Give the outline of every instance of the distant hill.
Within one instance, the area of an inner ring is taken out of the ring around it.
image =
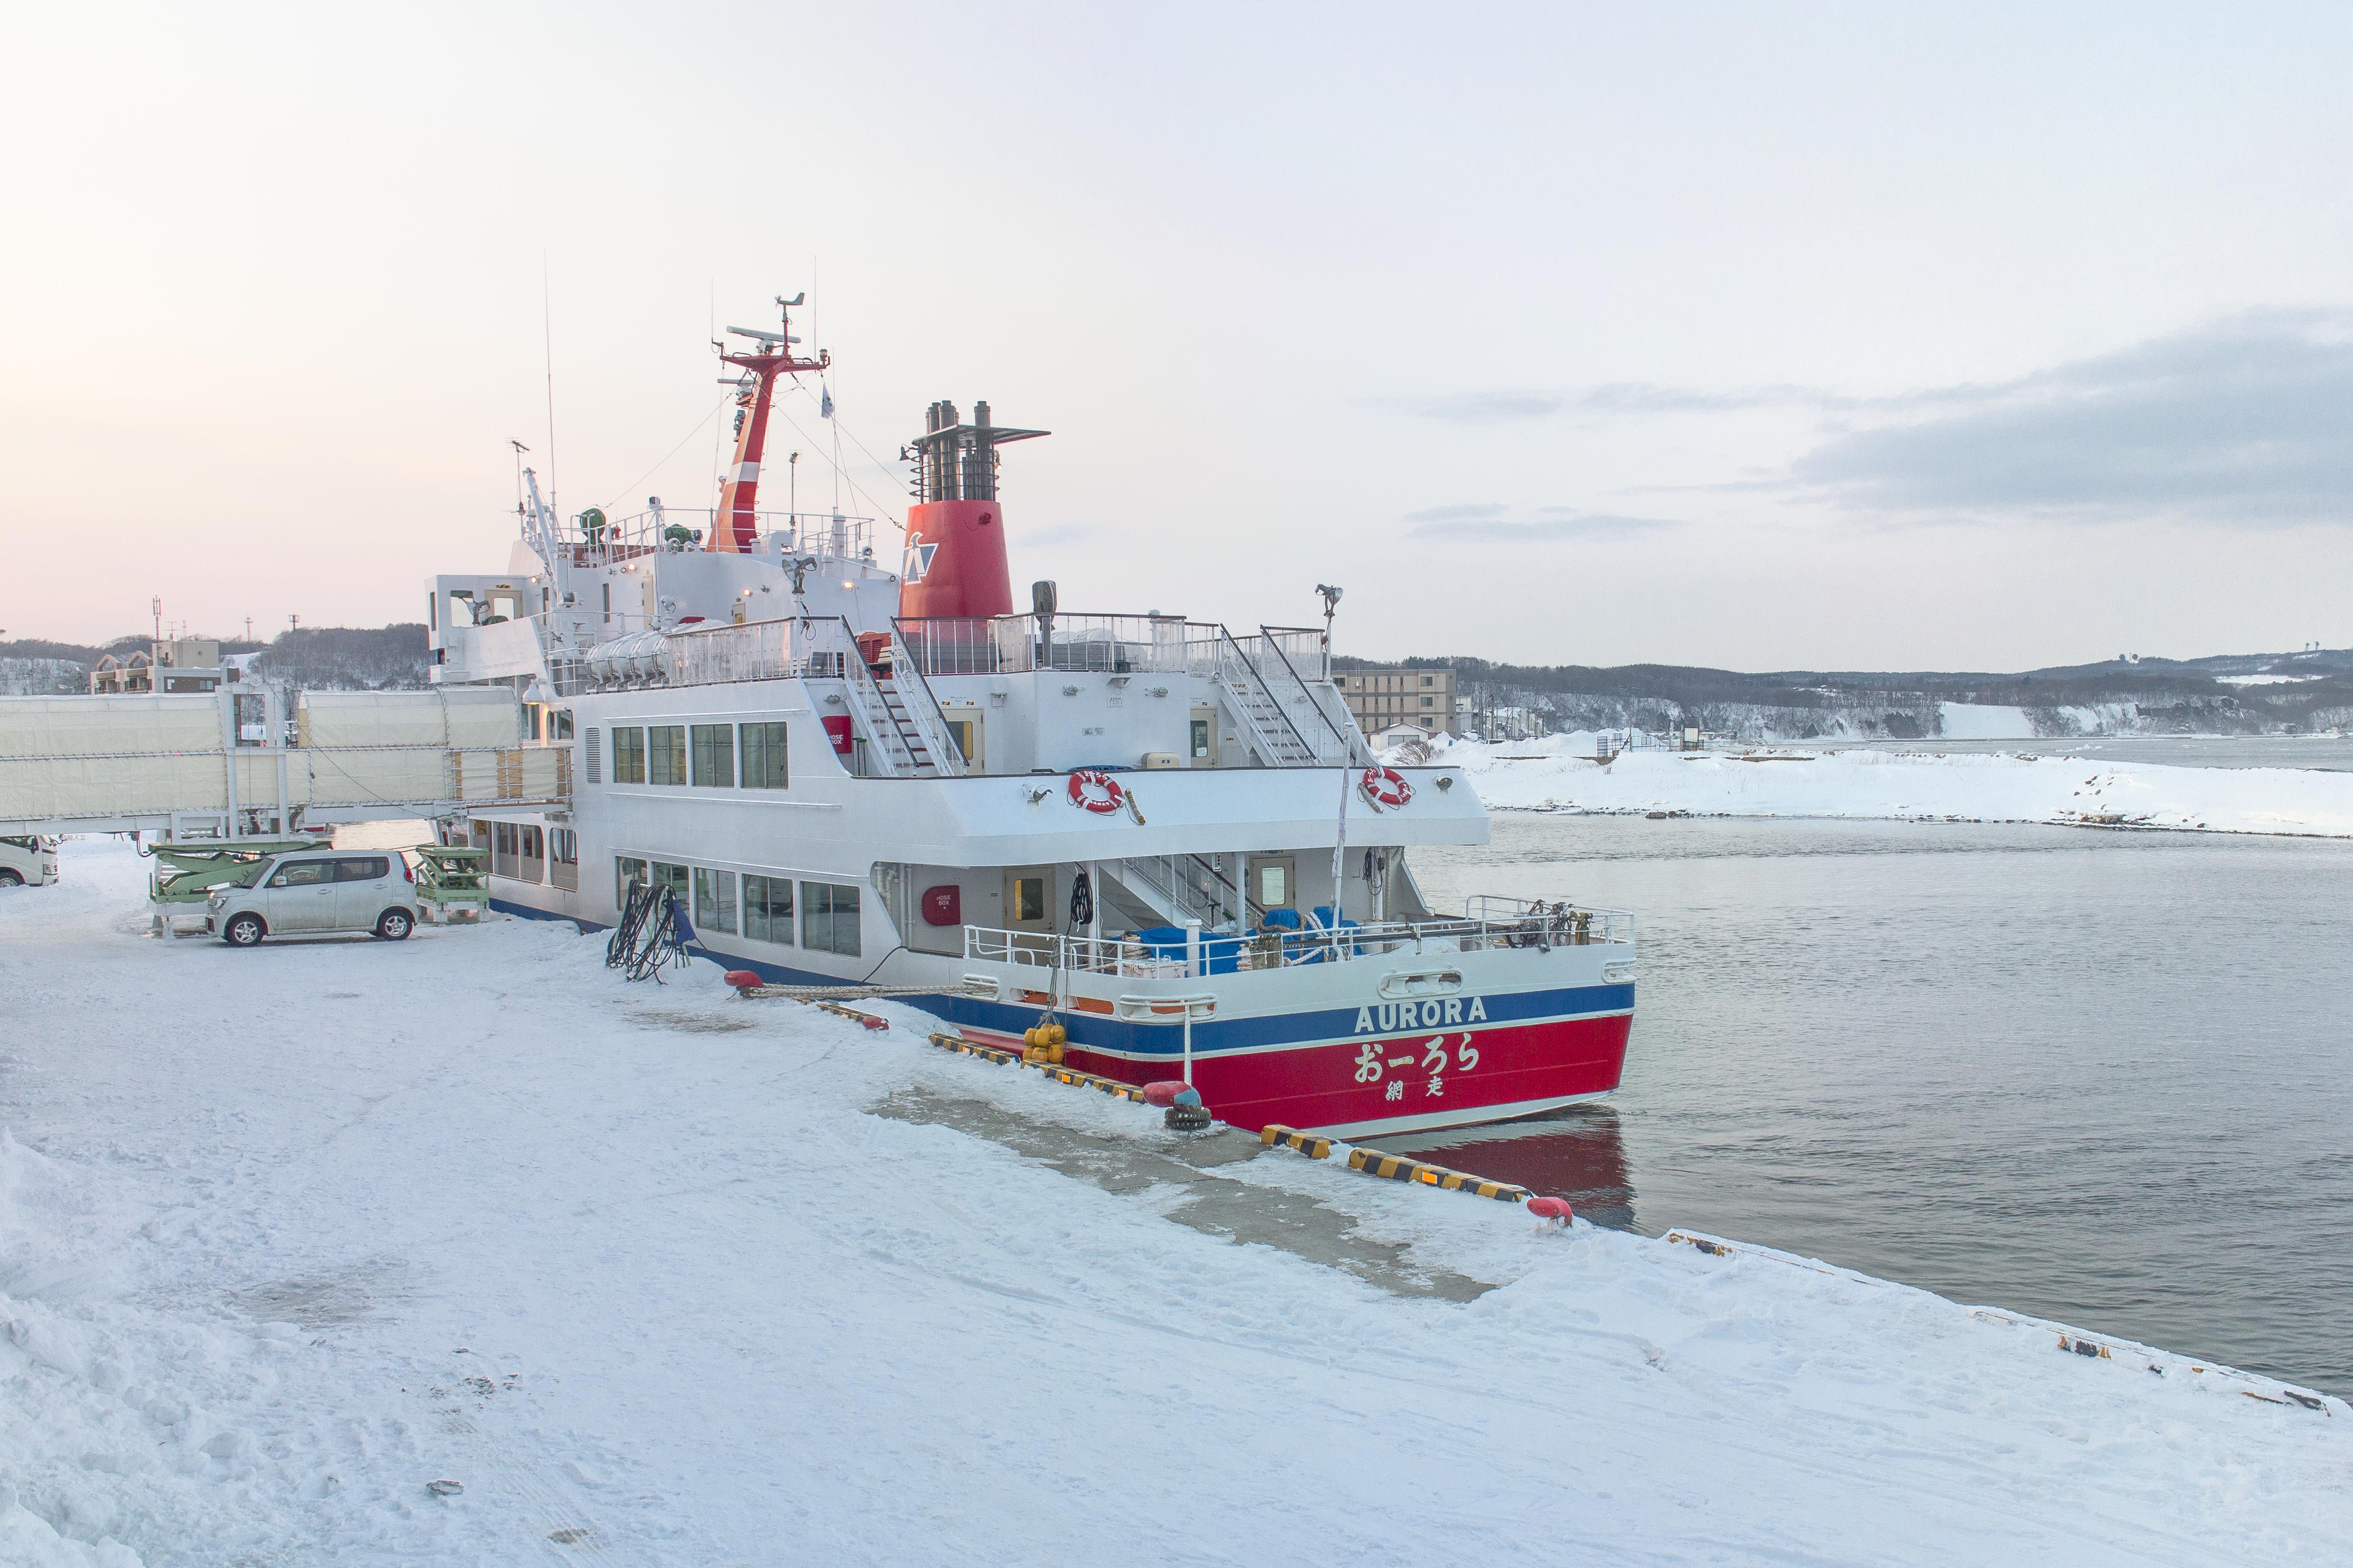
[[[1661,665],[1607,667],[1513,665],[1470,657],[1411,658],[1403,663],[1455,668],[1460,685],[1482,684],[1499,704],[1534,709],[1561,728],[1667,730],[1687,726],[1754,739],[1803,739],[1834,735],[1921,739],[1943,733],[1943,703],[2021,708],[2037,734],[2127,733],[2286,733],[2353,726],[2353,649],[2283,654],[2229,655],[2186,660],[2140,658],[2015,672],[1738,671]],[[1363,668],[1374,661],[1335,657],[1338,668]]]
[[[305,627],[282,633],[267,644],[227,639],[220,644],[224,653],[262,653],[252,668],[254,676],[290,688],[337,689],[417,689],[427,686],[427,629],[422,623],[401,623],[379,628]],[[104,653],[121,656],[148,649],[153,637],[134,634],[98,647],[33,639],[0,642],[0,695],[87,691],[89,671]]]

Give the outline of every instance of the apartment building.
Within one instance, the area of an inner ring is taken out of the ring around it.
[[[1456,710],[1456,679],[1453,669],[1395,666],[1335,670],[1334,678],[1360,727],[1370,736],[1401,723],[1414,725],[1427,733],[1461,734]]]

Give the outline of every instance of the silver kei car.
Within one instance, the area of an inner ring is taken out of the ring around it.
[[[369,932],[391,942],[406,939],[416,927],[417,912],[413,871],[399,852],[305,850],[280,855],[248,882],[214,891],[208,901],[206,929],[233,946],[252,947],[267,938]]]

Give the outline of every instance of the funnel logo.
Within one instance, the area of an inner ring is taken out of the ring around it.
[[[932,563],[940,547],[936,542],[923,542],[921,533],[913,533],[909,537],[902,565],[902,578],[906,584],[921,584],[927,575]]]

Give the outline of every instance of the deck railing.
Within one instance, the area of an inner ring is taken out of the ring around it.
[[[1048,670],[1079,673],[1183,673],[1187,637],[1214,628],[1189,626],[1178,616],[1073,615],[1053,616],[1049,626],[1035,616],[904,618],[896,623],[902,637],[923,676],[1007,674]]]
[[[702,549],[720,513],[709,509],[659,507],[626,517],[610,520],[584,537],[561,540],[556,546],[577,567],[602,565],[659,552]],[[785,554],[808,554],[848,560],[869,558],[873,537],[873,519],[830,513],[758,510],[754,514],[756,531]]]
[[[1635,920],[1630,911],[1587,910],[1563,903],[1489,898],[1472,900],[1472,912],[1462,917],[1368,922],[1332,930],[1311,925],[1303,931],[1262,930],[1249,937],[1204,931],[1199,943],[1204,966],[1211,973],[1263,971],[1311,963],[1402,955],[1432,958],[1497,950],[1534,950],[1595,945],[1633,946]],[[1194,973],[1187,955],[1133,938],[1092,937],[965,926],[965,958],[1037,969],[1043,977],[1056,971],[1138,978],[1187,978]]]

